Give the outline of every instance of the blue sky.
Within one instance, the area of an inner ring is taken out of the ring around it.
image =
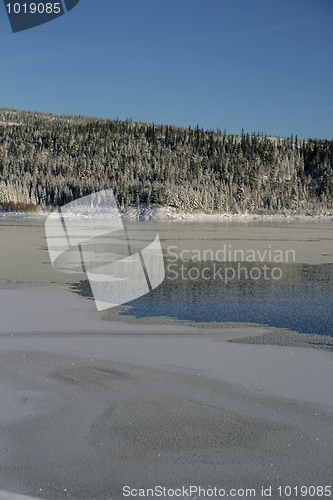
[[[247,132],[263,132],[269,135],[328,138],[333,139],[333,0],[80,0],[78,6],[62,17],[36,28],[16,34],[12,34],[3,2],[0,6],[0,106],[33,111],[124,119],[194,127],[198,124],[205,129],[226,129],[228,133],[239,134],[243,128]]]

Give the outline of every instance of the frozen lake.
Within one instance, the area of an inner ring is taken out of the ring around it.
[[[148,294],[127,304],[94,315],[95,319],[103,320],[138,321],[172,322],[179,321],[203,325],[209,323],[251,323],[286,329],[301,333],[331,336],[333,329],[333,222],[261,221],[181,222],[156,221],[137,223],[139,229],[149,227],[157,230],[162,243],[166,275],[163,283]],[[87,305],[81,308],[94,311],[91,302],[92,294],[86,274],[63,274],[55,271],[51,266],[47,250],[43,221],[37,220],[0,220],[0,238],[1,264],[0,289],[25,290],[24,305],[24,329],[29,330],[29,321],[38,331],[38,320],[45,329],[43,311],[32,313],[29,319],[28,306],[32,312],[38,305],[33,294],[29,300],[26,293],[30,290],[59,291],[67,290],[75,297],[83,297]],[[7,315],[11,305],[6,305],[1,330],[5,330],[5,320],[13,323],[11,331],[21,315]],[[48,302],[46,293],[43,298],[47,302],[54,303],[47,315],[57,316],[57,306],[50,294]],[[2,304],[6,301],[5,294],[12,305],[18,300],[2,291]],[[71,330],[75,329],[75,318],[69,310]],[[59,306],[63,311],[59,319],[65,324],[64,303]],[[77,332],[82,327],[78,316]]]
[[[280,499],[277,488],[280,484],[297,486],[330,484],[332,459],[333,365],[332,351],[333,245],[332,223],[295,221],[145,222],[145,226],[157,230],[162,243],[166,273],[165,281],[150,293],[125,305],[98,312],[85,274],[62,274],[52,268],[47,251],[43,220],[0,220],[0,390],[0,488],[43,498],[80,499],[123,498],[122,489],[127,483],[134,488],[162,485],[171,488],[181,485],[199,484],[203,487],[255,488],[258,496],[262,486],[273,487],[271,498]]]

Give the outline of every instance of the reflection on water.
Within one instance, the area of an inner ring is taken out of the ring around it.
[[[175,275],[167,271],[164,283],[147,295],[129,303],[130,309],[119,312],[124,316],[131,316],[138,318],[157,316],[165,316],[179,320],[202,322],[246,322],[263,324],[275,327],[287,328],[298,332],[329,335],[333,336],[333,264],[312,265],[298,264],[281,264],[282,277],[278,280],[261,278],[257,280],[246,279],[245,269],[239,278],[226,283],[217,276],[209,280],[202,279],[203,268],[221,268],[221,263],[190,263],[189,268],[196,268],[198,272],[192,272],[192,276],[200,275],[200,279],[190,279],[187,273],[182,274],[188,278],[183,280],[180,274],[176,280]],[[252,265],[242,262],[241,267],[247,269],[249,277]],[[183,263],[177,261],[178,270]],[[207,270],[205,276],[213,276]],[[237,270],[237,263],[232,264]],[[103,317],[107,318],[107,311]]]

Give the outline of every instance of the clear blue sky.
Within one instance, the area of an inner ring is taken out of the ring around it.
[[[245,132],[263,132],[269,135],[328,138],[333,139],[333,0],[80,0],[78,6],[65,15],[51,22],[25,32],[12,34],[4,5],[0,3],[0,106],[33,111],[124,119],[194,127],[198,124],[205,129],[226,128],[228,133],[239,134],[244,127]]]

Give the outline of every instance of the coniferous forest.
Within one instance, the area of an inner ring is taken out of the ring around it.
[[[0,207],[4,210],[34,209],[39,206],[43,208],[59,206],[85,195],[112,187],[120,207],[125,209],[134,204],[146,203],[192,210],[241,213],[269,213],[285,210],[301,213],[314,213],[333,212],[333,141],[316,139],[300,140],[295,137],[284,138],[272,137],[257,133],[232,135],[218,131],[203,131],[197,125],[196,129],[122,121],[70,116],[56,116],[42,113],[26,112],[1,108],[0,113]]]

